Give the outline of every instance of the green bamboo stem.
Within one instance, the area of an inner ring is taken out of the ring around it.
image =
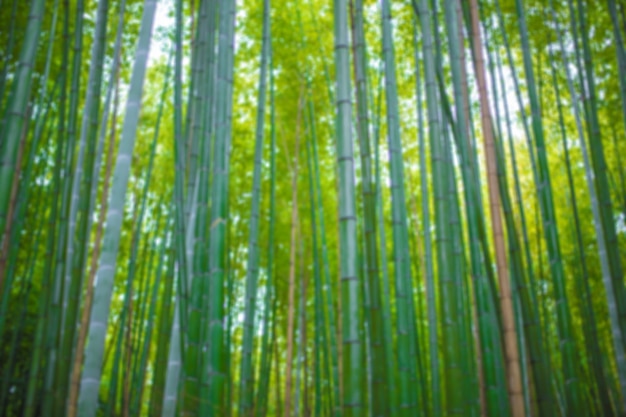
[[[263,148],[265,113],[267,66],[269,51],[270,21],[270,7],[269,0],[264,0],[263,27],[261,61],[261,68],[259,80],[259,89],[257,105],[257,112],[253,183],[248,250],[248,262],[246,272],[245,304],[243,346],[241,365],[239,413],[240,416],[252,416],[253,404],[254,383],[253,379],[254,371],[252,354],[253,352],[254,322],[257,291],[259,247],[258,249],[259,231],[261,179],[261,171]]]
[[[89,184],[90,195],[83,210],[87,213],[92,213],[97,198],[99,177],[107,130],[112,97],[115,90],[115,101],[113,109],[113,120],[111,124],[115,125],[118,102],[119,71],[122,39],[126,1],[122,0],[119,5],[117,32],[108,84],[102,115],[99,121],[97,148],[92,172],[85,179],[85,186]],[[99,215],[99,223],[95,247],[91,257],[91,266],[85,292],[85,301],[80,322],[80,330],[77,338],[72,367],[70,368],[71,376],[69,383],[69,392],[68,415],[71,417],[75,416],[80,377],[84,354],[85,339],[87,334],[85,327],[87,323],[93,297],[93,286],[98,257],[100,252],[102,231],[105,212],[101,207]],[[113,144],[110,144],[107,159],[107,168],[102,200],[106,202],[111,171],[110,166],[112,158]],[[94,216],[88,215],[84,220],[83,239],[91,228]],[[87,254],[83,247],[81,256],[86,257]],[[115,136],[112,132],[110,142],[114,141]],[[96,120],[98,115],[92,115]],[[81,262],[87,262],[84,257]],[[102,206],[106,206],[105,202]]]
[[[583,406],[576,369],[575,346],[571,332],[572,327],[571,318],[565,287],[564,275],[552,193],[551,182],[545,147],[543,127],[532,64],[524,9],[521,0],[516,0],[516,5],[528,90],[532,112],[532,124],[538,163],[538,180],[535,184],[539,198],[545,238],[549,255],[550,267],[557,306],[558,332],[562,354],[562,367],[567,384],[566,391],[567,405],[566,410],[578,410],[575,412],[582,412]]]
[[[80,304],[69,300],[78,300],[82,288],[87,254],[86,245],[75,245],[76,242],[88,242],[92,215],[91,210],[94,182],[92,178],[94,167],[94,148],[98,137],[97,122],[100,111],[100,101],[108,15],[108,1],[100,1],[98,5],[96,17],[95,40],[92,45],[91,56],[92,65],[89,72],[79,139],[78,155],[72,177],[68,224],[68,237],[66,246],[62,314],[62,320],[65,348],[60,352],[63,359],[59,361],[59,384],[57,398],[67,398],[74,350],[70,347],[74,342]],[[65,410],[64,404],[58,409]],[[100,149],[99,159],[102,152],[102,146]]]
[[[88,342],[78,404],[80,417],[95,416],[100,383],[105,333],[109,314],[115,268],[126,192],[130,170],[130,161],[135,139],[146,67],[157,0],[145,0],[144,9],[136,54],[136,59],[133,70],[124,121],[111,192],[104,239],[105,243],[102,253],[94,290],[94,301],[89,328]]]
[[[44,345],[49,339],[44,342],[44,327],[48,318],[51,324],[47,327],[54,327],[57,321],[53,313],[52,302],[57,294],[56,286],[51,277],[53,272],[57,227],[57,223],[60,219],[60,203],[56,200],[52,205],[49,217],[46,247],[46,256],[48,260],[45,264],[42,274],[42,281],[48,283],[51,296],[46,301],[46,305],[39,310],[39,318],[35,335],[35,345],[33,355],[33,366],[29,373],[26,400],[26,407],[24,414],[29,417],[34,413],[34,400],[40,368],[39,370]],[[69,1],[63,0],[63,17],[64,21],[63,34],[64,45],[61,54],[60,93],[58,113],[58,119],[56,134],[57,140],[54,147],[54,172],[52,176],[52,188],[55,196],[60,193],[61,183],[61,169],[64,152],[66,125],[67,103],[67,86],[69,56]],[[45,314],[46,310],[52,314]],[[45,368],[42,362],[41,369]]]
[[[69,229],[68,218],[71,200],[70,199],[72,182],[70,173],[73,172],[80,88],[82,76],[81,68],[83,53],[84,0],[77,0],[76,5],[74,36],[72,47],[74,52],[71,73],[69,109],[65,134],[67,142],[63,152],[63,168],[61,174],[61,207],[59,215],[59,234],[56,244],[55,256],[54,279],[53,301],[50,310],[51,319],[48,328],[47,347],[49,351],[45,378],[43,414],[47,417],[55,413],[63,415],[66,397],[61,392],[64,388],[63,380],[66,374],[63,370],[65,363],[56,359],[71,349],[72,340],[65,335],[63,308],[65,290],[63,286],[67,260],[66,255],[67,244],[69,237]],[[69,43],[69,33],[66,33],[64,41]]]
[[[406,417],[421,407],[418,400],[421,388],[419,384],[414,385],[417,379],[416,342],[414,310],[413,299],[414,295],[410,259],[405,191],[403,151],[400,135],[396,78],[395,57],[391,24],[391,14],[389,1],[382,1],[382,15],[383,53],[387,114],[389,163],[391,176],[391,185],[393,246],[395,289],[396,301],[398,357],[398,374],[400,386],[400,408]]]
[[[213,156],[211,190],[209,281],[208,291],[211,297],[208,319],[208,336],[211,342],[208,354],[209,386],[208,409],[201,410],[209,416],[223,415],[224,407],[225,381],[227,370],[224,359],[224,292],[226,247],[225,243],[227,219],[226,209],[228,197],[227,183],[228,157],[229,148],[228,143],[231,134],[233,61],[235,14],[235,0],[223,0],[220,9],[220,36],[217,74],[216,135]]]
[[[198,338],[198,344],[193,347],[206,354],[197,354],[195,360],[190,357],[188,363],[193,372],[187,372],[190,378],[196,378],[195,382],[186,385],[193,387],[193,391],[185,391],[187,395],[195,396],[201,411],[209,407],[208,398],[208,382],[210,370],[207,366],[207,356],[211,342],[206,332],[209,327],[208,312],[211,303],[208,292],[210,269],[210,247],[209,214],[210,187],[205,185],[211,184],[212,156],[216,122],[215,108],[217,101],[215,76],[217,61],[215,44],[217,20],[221,11],[219,2],[201,2],[199,9],[196,50],[197,76],[194,86],[196,93],[193,104],[188,107],[188,111],[194,111],[191,128],[189,169],[190,177],[188,198],[192,197],[192,184],[198,189],[195,219],[193,226],[195,235],[193,245],[189,244],[189,249],[193,251],[193,264],[192,299],[192,312],[197,316],[190,315],[190,327],[197,334],[193,337]],[[219,54],[223,56],[227,52],[220,46]],[[193,173],[197,174],[197,182],[193,182],[196,177]]]
[[[617,8],[615,0],[607,0],[612,27],[613,28],[614,44],[616,52],[618,64],[618,73],[621,75],[617,77],[619,82],[621,103],[622,107],[622,114],[624,126],[626,130],[626,80],[623,78],[626,73],[626,54],[621,31],[619,25],[617,14]]]
[[[275,264],[274,266],[276,217],[276,163],[275,94],[271,36],[269,36],[267,53],[269,62],[270,116],[270,180],[269,227],[267,249],[267,275],[263,313],[263,334],[261,344],[261,355],[260,380],[255,401],[256,405],[256,417],[265,417],[268,411],[267,407],[269,391],[271,368],[271,348],[269,339],[270,333],[270,317],[272,306],[272,301],[275,297],[274,280]]]
[[[422,231],[424,242],[424,253],[425,283],[427,296],[428,344],[430,371],[430,390],[431,400],[427,409],[437,416],[439,406],[440,378],[438,345],[437,312],[437,303],[435,289],[434,272],[432,252],[432,243],[430,221],[430,195],[428,187],[428,175],[426,161],[427,150],[425,143],[422,86],[420,66],[420,57],[417,39],[416,21],[414,19],[413,37],[415,68],[415,79],[417,103],[418,138],[420,182],[422,225]]]
[[[325,331],[326,327],[326,319],[323,307],[323,302],[322,283],[320,271],[320,260],[318,242],[318,237],[314,188],[313,172],[310,141],[306,141],[307,162],[309,185],[309,192],[313,258],[314,287],[315,335],[314,343],[315,345],[315,367],[314,374],[315,384],[314,388],[315,394],[315,403],[314,416],[319,417],[321,413],[323,403],[322,390],[322,380],[328,377],[329,373],[327,355],[328,355],[327,348]],[[321,356],[325,356],[323,365]],[[327,378],[324,382],[328,382]]]
[[[355,92],[357,107],[357,133],[360,151],[363,222],[364,228],[366,269],[365,273],[369,295],[368,312],[366,319],[369,331],[369,350],[372,358],[368,362],[372,364],[372,379],[370,389],[372,393],[372,414],[378,416],[383,416],[389,413],[388,406],[386,376],[383,368],[385,351],[382,342],[382,322],[380,296],[379,271],[376,238],[376,211],[375,188],[372,167],[370,138],[368,94],[366,41],[364,31],[364,17],[362,0],[355,0],[350,2],[352,13],[353,62],[355,77]]]
[[[436,62],[432,34],[432,11],[429,6],[427,0],[422,0],[413,2],[415,12],[420,21],[422,32],[422,57],[424,64],[424,70],[426,86],[426,98],[432,168],[433,192],[435,204],[436,246],[437,250],[438,276],[446,276],[447,266],[445,243],[446,234],[444,224],[445,209],[441,195],[443,178],[442,171],[440,142],[442,125],[440,113],[440,109],[435,78],[435,68]],[[443,390],[435,389],[432,394],[433,416],[440,415],[444,406],[442,395]]]
[[[156,312],[157,298],[160,286],[161,278],[168,262],[165,258],[165,250],[170,238],[169,231],[164,240],[160,242],[159,248],[157,272],[155,277],[151,295],[149,304],[149,310],[147,319],[148,325],[145,336],[138,338],[143,344],[141,356],[139,360],[138,370],[135,372],[133,384],[134,387],[141,387],[138,394],[134,390],[130,410],[130,415],[140,415],[142,408],[142,400],[146,370],[150,353],[151,344]]]
[[[330,278],[331,276],[325,223],[324,216],[324,209],[322,197],[321,178],[317,145],[317,139],[315,119],[315,109],[311,103],[309,109],[310,113],[312,142],[313,158],[315,177],[315,186],[317,206],[317,218],[319,219],[323,272],[324,297],[326,301],[326,305],[329,326],[328,333],[328,338],[330,345],[330,351],[332,370],[333,402],[333,416],[340,417],[342,411],[341,404],[338,356],[337,335],[338,334],[336,326],[334,300]]]
[[[41,29],[45,4],[44,0],[31,0],[29,19],[25,31],[26,35],[23,42],[22,50],[20,54],[20,65],[15,76],[12,86],[11,95],[3,118],[6,124],[0,137],[1,150],[0,167],[0,231],[4,233],[6,225],[9,220],[7,217],[13,184],[13,177],[19,169],[16,165],[18,148],[22,132],[22,128],[26,119],[28,104],[31,88],[34,62],[36,55]],[[4,289],[3,294],[8,293],[0,281],[0,289]]]
[[[148,192],[151,182],[157,143],[159,135],[160,126],[163,109],[164,99],[167,93],[169,85],[169,81],[170,65],[168,64],[164,78],[164,83],[160,103],[157,112],[157,118],[151,144],[147,171],[141,195],[139,198],[140,203],[134,226],[134,230],[127,269],[125,297],[120,319],[120,329],[123,329],[126,325],[127,316],[133,292],[133,286],[137,272],[137,256],[144,219],[146,212],[148,200]],[[109,404],[108,413],[113,412],[115,407],[116,389],[109,389]],[[130,375],[130,369],[123,367],[124,380],[126,380],[126,375]],[[117,354],[114,369],[118,369],[118,363],[119,357]],[[118,342],[118,347],[116,353],[120,348],[121,344],[121,333]],[[139,278],[140,285],[144,283],[143,274]],[[144,252],[148,247],[147,243],[144,245]],[[140,287],[139,294],[141,297],[142,292]],[[143,306],[140,301],[138,306]],[[145,259],[145,255],[139,258]],[[153,264],[148,261],[148,265]],[[114,371],[114,376],[118,373]],[[115,376],[112,380],[116,380]]]
[[[206,336],[209,295],[207,290],[209,271],[209,234],[208,217],[210,193],[210,167],[209,150],[212,146],[213,138],[207,135],[205,120],[206,109],[213,105],[214,97],[209,97],[207,92],[211,80],[207,75],[210,57],[214,54],[214,47],[209,51],[209,40],[215,38],[215,27],[211,23],[215,18],[217,2],[202,2],[200,6],[194,47],[192,52],[195,65],[192,69],[193,90],[190,90],[190,102],[186,111],[192,115],[187,127],[189,133],[188,142],[187,164],[189,168],[188,174],[187,191],[188,206],[185,210],[193,210],[193,214],[187,214],[188,218],[187,230],[188,236],[186,248],[189,252],[187,260],[191,282],[189,292],[188,330],[185,354],[185,359],[183,415],[191,415],[198,412],[201,407],[206,407],[207,393],[207,376],[203,368],[206,363],[202,353],[208,351],[209,340]]]
[[[153,415],[162,415],[164,407],[167,379],[172,375],[178,378],[178,376],[170,367],[170,348],[177,340],[180,344],[180,328],[178,333],[174,333],[173,328],[178,324],[172,322],[172,317],[171,310],[173,306],[176,310],[176,302],[173,302],[174,285],[179,275],[176,266],[175,245],[174,230],[169,236],[173,241],[166,252],[167,259],[167,263],[164,270],[165,274],[163,288],[161,292],[157,292],[157,298],[161,298],[160,307],[155,312],[155,321],[158,310],[158,324],[156,350],[154,358],[155,369],[153,373],[148,406],[149,413]],[[168,366],[157,366],[164,363]],[[155,304],[159,301],[155,300]]]
[[[336,135],[337,162],[339,169],[339,211],[340,233],[339,245],[342,255],[340,266],[342,317],[342,379],[343,391],[341,400],[343,417],[361,417],[363,410],[363,362],[361,304],[359,287],[360,279],[358,272],[357,247],[357,233],[354,162],[353,158],[352,123],[350,96],[349,53],[347,2],[343,0],[334,0],[334,28],[337,114]]]
[[[169,352],[168,353],[166,379],[162,399],[157,399],[157,401],[162,401],[161,415],[165,417],[171,417],[175,416],[177,406],[179,377],[181,367],[181,344],[180,313],[181,309],[178,304],[180,304],[180,292],[179,290],[174,307],[174,314],[172,323]],[[185,284],[180,278],[183,274],[176,274],[173,276],[178,276],[177,282],[179,287]],[[157,411],[161,406],[155,406]]]

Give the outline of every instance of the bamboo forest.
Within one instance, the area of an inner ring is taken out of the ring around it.
[[[626,416],[626,0],[0,0],[0,416],[85,417],[531,417]]]

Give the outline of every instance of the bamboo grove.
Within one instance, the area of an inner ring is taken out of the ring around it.
[[[288,417],[479,416],[626,416],[626,294],[623,269],[626,256],[626,2],[615,0],[0,0],[0,415],[33,417],[196,416]]]

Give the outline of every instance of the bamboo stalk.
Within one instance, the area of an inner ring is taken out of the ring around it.
[[[298,101],[295,137],[295,147],[292,159],[291,168],[291,180],[292,192],[290,245],[289,268],[288,313],[286,370],[285,381],[285,400],[284,417],[291,417],[292,399],[293,372],[292,370],[293,362],[295,319],[294,320],[295,308],[295,296],[296,286],[295,282],[296,266],[296,250],[298,234],[298,224],[299,220],[298,209],[298,180],[300,141],[300,131],[301,113],[303,105],[303,88],[302,86]]]
[[[108,321],[113,285],[113,277],[119,245],[119,237],[121,230],[121,222],[130,168],[130,158],[134,145],[147,59],[149,50],[156,5],[156,0],[147,0],[144,4],[144,10],[135,61],[127,104],[121,140],[113,177],[120,179],[112,186],[107,215],[107,224],[104,235],[104,239],[113,243],[102,252],[94,290],[94,301],[89,327],[87,349],[85,356],[85,366],[82,377],[78,403],[80,417],[87,417],[94,416],[96,411],[99,387],[100,383],[105,333]]]
[[[482,41],[479,24],[478,4],[476,0],[470,0],[470,10],[473,41],[473,56],[480,100],[482,133],[484,137],[485,155],[488,182],[492,229],[500,288],[500,299],[502,316],[503,335],[506,354],[507,382],[511,411],[511,415],[515,417],[521,417],[525,415],[517,337],[509,274],[500,209],[500,200],[495,145],[494,140],[493,123],[488,95],[482,48]]]

